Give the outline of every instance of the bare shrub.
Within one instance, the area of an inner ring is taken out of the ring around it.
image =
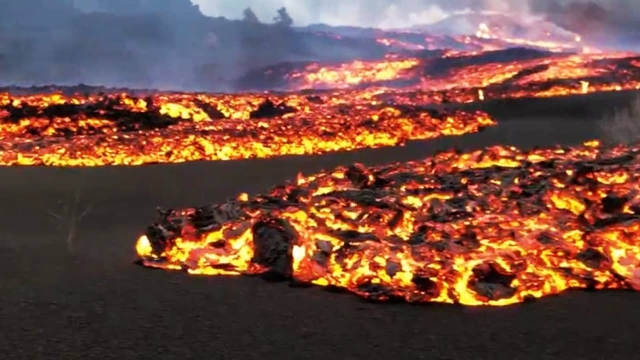
[[[619,144],[632,144],[640,142],[640,94],[632,101],[630,105],[625,108],[619,109],[615,109],[613,113],[603,119],[600,123],[600,127],[603,142],[610,145]]]
[[[51,218],[57,228],[64,236],[67,248],[70,253],[73,253],[75,249],[74,243],[78,227],[81,221],[91,210],[91,204],[83,205],[81,199],[81,192],[79,187],[74,192],[72,198],[65,201],[58,201],[56,211],[52,210],[48,210],[47,213]]]

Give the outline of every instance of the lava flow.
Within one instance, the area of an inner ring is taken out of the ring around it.
[[[104,165],[137,165],[151,163],[172,163],[197,160],[227,160],[253,158],[265,158],[284,155],[306,155],[361,148],[401,145],[408,140],[424,139],[475,132],[496,123],[488,115],[478,112],[474,113],[457,111],[441,112],[414,105],[395,106],[390,102],[385,103],[361,96],[350,103],[331,94],[319,96],[289,95],[224,95],[151,93],[138,97],[125,93],[107,95],[65,96],[59,94],[49,95],[14,96],[7,94],[0,96],[0,165],[15,165],[97,166]]]
[[[567,289],[640,289],[640,147],[601,147],[597,141],[573,148],[553,148],[523,152],[511,147],[495,147],[468,153],[444,152],[420,162],[402,163],[368,168],[358,165],[305,177],[300,175],[296,181],[273,189],[266,195],[251,197],[245,194],[221,204],[160,212],[159,219],[137,240],[136,249],[143,264],[150,267],[185,270],[193,274],[218,275],[258,275],[287,280],[297,285],[312,284],[342,289],[372,300],[398,299],[410,302],[437,302],[470,305],[508,305],[562,292]]]
[[[286,81],[284,86],[290,89],[301,89],[383,87],[400,87],[405,91],[410,90],[427,92],[459,90],[484,90],[486,99],[493,98],[545,97],[607,91],[640,89],[640,58],[637,54],[625,53],[590,54],[560,54],[515,48],[484,52],[437,51],[422,57],[407,58],[392,56],[380,61],[357,61],[337,65],[307,64],[300,70],[292,70],[284,76]],[[452,102],[467,102],[474,99],[457,95],[455,91],[448,96]],[[274,86],[279,82],[274,78]]]

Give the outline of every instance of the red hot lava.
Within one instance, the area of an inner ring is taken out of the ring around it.
[[[299,94],[274,95],[254,94],[230,95],[152,93],[139,97],[126,93],[108,95],[70,96],[43,94],[27,96],[0,95],[0,165],[43,165],[68,166],[137,165],[152,163],[171,163],[199,160],[229,160],[253,158],[267,158],[286,155],[308,155],[365,148],[403,145],[406,141],[472,133],[496,124],[492,118],[482,112],[438,111],[417,105],[394,103],[392,98],[385,102],[373,100],[365,93],[353,94],[349,97],[338,98],[334,94],[311,96]]]
[[[439,302],[469,305],[508,305],[562,292],[572,288],[640,290],[640,147],[602,148],[596,141],[580,147],[547,149],[525,152],[509,147],[495,147],[468,153],[446,152],[420,162],[400,163],[369,168],[357,165],[309,176],[299,176],[295,182],[276,187],[267,194],[251,198],[245,194],[221,204],[175,210],[161,211],[158,219],[137,242],[136,250],[144,266],[185,270],[193,274],[218,275],[262,275],[289,280],[293,283],[335,287],[375,300],[401,299],[410,302]]]

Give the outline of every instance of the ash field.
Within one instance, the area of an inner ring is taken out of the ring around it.
[[[399,355],[440,358],[569,359],[629,358],[639,350],[633,336],[640,328],[640,314],[635,310],[640,288],[640,124],[640,54],[599,50],[578,37],[514,38],[483,22],[476,34],[461,37],[432,35],[422,32],[375,32],[375,42],[389,48],[380,58],[339,61],[288,62],[252,69],[234,81],[235,93],[178,92],[85,86],[4,87],[0,96],[0,192],[4,206],[0,215],[1,327],[0,347],[9,359],[91,358],[138,359],[299,357],[386,358]],[[336,34],[337,42],[350,35]]]

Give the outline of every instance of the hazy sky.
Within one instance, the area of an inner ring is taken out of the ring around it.
[[[285,6],[297,25],[306,25],[310,23],[325,23],[333,25],[352,25],[386,27],[401,27],[418,23],[427,23],[440,20],[447,16],[446,12],[436,5],[436,1],[420,0],[298,0],[192,0],[199,5],[203,13],[210,16],[224,16],[228,18],[236,18],[240,17],[244,8],[250,6],[261,20],[265,22],[271,22],[278,8]],[[468,2],[468,0],[451,0],[450,2]]]

